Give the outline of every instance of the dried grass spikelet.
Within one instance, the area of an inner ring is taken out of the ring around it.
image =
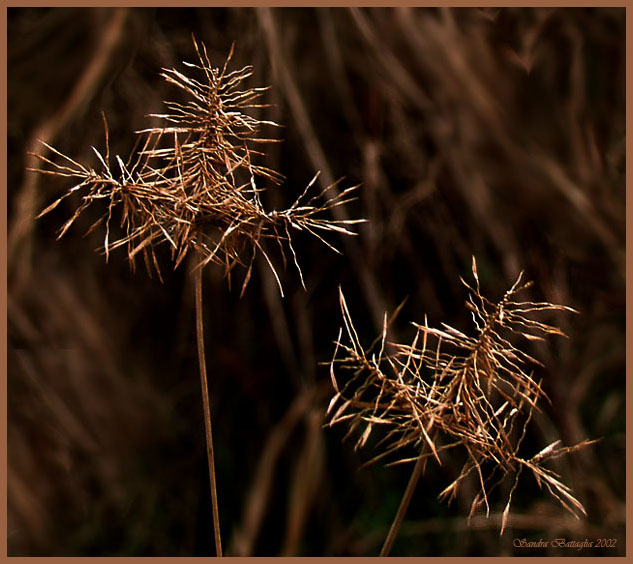
[[[511,484],[502,519],[501,534],[506,526],[511,500],[522,470],[530,470],[537,482],[575,516],[586,513],[582,505],[554,471],[544,466],[544,462],[588,445],[588,440],[567,448],[556,441],[530,457],[525,457],[519,450],[534,410],[545,396],[540,384],[528,370],[528,365],[539,365],[538,361],[520,349],[514,341],[519,337],[541,341],[546,335],[564,335],[557,327],[534,320],[533,315],[550,311],[575,311],[569,307],[543,302],[520,301],[517,295],[531,285],[522,281],[522,273],[498,303],[493,303],[484,297],[480,290],[475,260],[473,256],[474,288],[463,281],[469,292],[467,306],[471,311],[476,330],[472,337],[444,324],[438,329],[425,324],[413,324],[418,329],[411,345],[387,343],[388,320],[386,315],[382,334],[368,350],[364,350],[358,338],[342,290],[340,296],[346,339],[342,339],[343,328],[339,334],[330,368],[335,394],[328,409],[330,426],[346,420],[350,426],[348,435],[364,426],[356,445],[362,447],[375,426],[383,427],[386,432],[379,445],[383,451],[368,463],[395,455],[394,464],[433,457],[440,465],[444,455],[455,448],[466,452],[466,461],[458,477],[440,493],[440,498],[450,500],[456,496],[463,481],[473,473],[479,484],[478,492],[472,501],[470,517],[483,505],[489,515],[489,496],[504,480],[509,479]],[[413,458],[397,457],[407,446],[416,449],[421,453]],[[342,374],[351,375],[343,387],[339,383]]]
[[[349,226],[365,220],[332,220],[326,213],[353,200],[355,186],[339,191],[335,184],[314,195],[307,196],[318,175],[314,177],[293,205],[284,210],[266,210],[262,204],[258,180],[279,184],[283,177],[279,172],[252,163],[252,157],[260,153],[252,146],[274,140],[258,137],[260,127],[276,123],[256,119],[244,112],[251,108],[263,107],[256,102],[267,88],[244,88],[242,82],[253,74],[250,66],[229,73],[227,69],[233,50],[232,48],[222,69],[212,67],[205,47],[194,40],[199,64],[183,63],[199,75],[201,79],[191,78],[174,69],[163,69],[162,77],[182,90],[188,99],[186,103],[166,102],[167,113],[151,115],[163,122],[161,126],[137,132],[136,146],[127,162],[116,156],[116,166],[111,165],[107,125],[105,121],[105,155],[93,148],[100,165],[99,171],[81,164],[46,144],[46,148],[56,156],[56,161],[36,154],[49,168],[37,172],[74,179],[75,185],[37,217],[49,212],[72,193],[81,194],[81,203],[59,232],[62,237],[81,213],[93,203],[102,202],[106,209],[93,228],[105,221],[104,251],[107,259],[111,251],[124,246],[132,266],[140,252],[149,271],[160,271],[154,248],[163,243],[170,246],[176,268],[192,250],[200,256],[200,267],[210,263],[223,265],[227,278],[236,264],[247,268],[242,291],[248,283],[256,254],[261,252],[272,271],[283,295],[281,282],[272,261],[263,245],[263,240],[270,239],[277,244],[284,266],[288,249],[303,283],[303,278],[291,238],[292,232],[307,231],[338,252],[334,246],[322,237],[327,233],[354,235]],[[116,209],[120,210],[121,237],[113,239],[111,225]]]
[[[256,103],[265,88],[243,88],[242,82],[252,74],[251,66],[228,73],[232,48],[222,69],[212,67],[205,48],[193,40],[200,64],[184,64],[200,75],[199,79],[189,77],[174,69],[165,69],[161,76],[181,90],[188,99],[185,103],[166,102],[168,113],[152,115],[162,126],[136,132],[137,143],[126,163],[117,155],[111,164],[107,122],[105,118],[105,154],[93,148],[99,163],[98,171],[78,162],[45,143],[45,147],[54,156],[36,155],[46,167],[31,170],[74,180],[74,184],[64,195],[41,212],[39,217],[48,213],[73,194],[79,195],[81,202],[59,232],[61,238],[85,210],[94,203],[106,209],[89,231],[105,222],[104,252],[107,260],[113,250],[126,246],[129,263],[134,267],[137,255],[143,254],[148,272],[160,271],[155,249],[161,244],[169,244],[175,268],[192,252],[200,261],[192,272],[195,297],[197,346],[201,384],[216,554],[222,556],[218,497],[216,485],[210,400],[205,356],[202,289],[202,268],[210,263],[222,264],[229,283],[232,269],[238,264],[247,268],[242,293],[249,281],[257,252],[264,256],[283,294],[281,282],[264,243],[268,238],[278,248],[285,266],[288,249],[305,287],[291,236],[293,232],[306,231],[337,251],[323,236],[329,233],[354,235],[349,226],[364,220],[335,220],[326,213],[353,200],[354,186],[341,191],[333,184],[311,195],[318,173],[291,206],[284,210],[267,210],[262,203],[258,181],[281,182],[281,174],[253,162],[254,144],[273,140],[257,137],[260,126],[276,124],[251,117],[246,110],[261,106]],[[122,235],[114,235],[113,221],[116,212],[119,216]]]

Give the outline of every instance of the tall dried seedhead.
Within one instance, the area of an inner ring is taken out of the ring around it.
[[[72,194],[79,193],[81,202],[60,230],[59,237],[63,236],[83,211],[94,203],[101,202],[106,209],[90,230],[105,221],[104,251],[107,259],[111,251],[126,246],[129,261],[134,266],[137,255],[142,254],[149,272],[160,272],[155,250],[162,243],[170,246],[176,268],[192,250],[200,257],[199,267],[213,262],[222,265],[229,280],[231,271],[237,264],[247,268],[243,288],[247,286],[256,254],[260,252],[269,264],[283,293],[275,267],[263,242],[270,238],[279,248],[284,266],[288,249],[303,281],[291,237],[292,231],[307,231],[336,251],[322,236],[327,233],[354,234],[348,227],[363,220],[335,220],[324,214],[331,209],[348,203],[356,186],[340,191],[336,183],[309,197],[318,174],[289,208],[282,210],[266,210],[261,201],[261,182],[279,184],[283,178],[279,172],[254,163],[252,157],[263,154],[253,147],[275,140],[258,136],[262,126],[277,126],[273,122],[256,119],[246,112],[250,109],[263,107],[258,100],[267,88],[247,88],[242,84],[254,72],[251,66],[229,72],[228,66],[233,53],[233,48],[221,69],[212,66],[205,47],[194,41],[199,63],[183,63],[200,78],[191,78],[175,69],[164,69],[161,76],[184,92],[187,102],[166,102],[167,112],[149,116],[159,120],[160,126],[137,132],[136,146],[126,162],[117,155],[111,164],[107,122],[105,122],[105,155],[93,147],[100,166],[96,169],[77,162],[49,145],[44,146],[58,158],[36,155],[47,167],[36,171],[72,179],[76,184],[42,212],[41,216],[51,211]],[[122,235],[113,237],[112,223],[116,209],[119,213]]]
[[[474,475],[479,486],[471,505],[470,517],[483,506],[489,515],[489,495],[506,480],[511,480],[500,531],[505,528],[512,498],[522,471],[527,470],[533,474],[539,486],[543,487],[574,515],[584,514],[584,508],[556,473],[543,463],[587,445],[589,440],[568,448],[556,441],[531,456],[526,456],[520,449],[533,413],[545,396],[540,383],[528,368],[541,365],[537,360],[522,350],[517,339],[542,340],[549,335],[564,335],[558,327],[535,320],[533,316],[550,311],[573,312],[569,307],[543,302],[520,301],[519,294],[532,284],[523,282],[523,272],[498,303],[490,302],[480,291],[475,259],[473,258],[474,287],[462,280],[469,293],[467,304],[476,328],[472,337],[445,324],[437,328],[415,323],[416,333],[411,344],[390,343],[387,339],[389,320],[385,317],[382,334],[367,351],[361,345],[342,292],[340,298],[346,338],[342,340],[343,328],[339,334],[333,359],[330,365],[332,381],[336,392],[329,406],[329,425],[348,420],[350,427],[348,435],[360,428],[364,428],[356,447],[364,445],[375,426],[386,431],[378,444],[382,450],[371,462],[395,455],[394,464],[433,457],[440,464],[449,451],[460,448],[465,455],[465,462],[457,478],[440,493],[440,498],[450,500],[456,497],[465,478]],[[418,452],[418,456],[401,455],[411,449]],[[339,384],[343,374],[348,375],[344,385]]]

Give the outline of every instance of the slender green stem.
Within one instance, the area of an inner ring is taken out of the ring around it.
[[[197,267],[194,272],[195,295],[197,347],[198,354],[202,393],[206,440],[210,482],[216,552],[217,557],[222,557],[222,552],[217,491],[216,486],[214,456],[210,404],[208,386],[204,340],[203,310],[202,303],[202,268]]]
[[[381,551],[380,556],[388,556],[392,548],[399,531],[405,515],[422,472],[426,458],[421,455],[418,459],[416,463],[404,494],[397,512]]]

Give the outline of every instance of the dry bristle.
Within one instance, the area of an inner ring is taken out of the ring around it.
[[[257,180],[279,184],[284,177],[278,172],[253,163],[253,155],[260,154],[252,145],[275,140],[258,137],[261,126],[277,126],[274,122],[258,120],[244,112],[249,108],[262,106],[256,103],[266,88],[242,88],[242,82],[253,74],[249,66],[229,73],[227,69],[232,51],[221,69],[211,67],[205,46],[193,41],[200,62],[186,66],[201,75],[201,79],[192,78],[175,69],[165,69],[161,76],[168,82],[180,88],[189,100],[184,103],[166,102],[167,113],[151,115],[164,123],[160,126],[137,132],[139,149],[125,162],[117,156],[116,173],[111,169],[108,130],[106,122],[105,156],[94,150],[102,168],[97,173],[48,146],[63,161],[64,165],[39,157],[50,168],[39,172],[73,178],[77,182],[69,192],[81,191],[83,204],[63,226],[60,237],[68,230],[83,210],[97,201],[106,201],[104,251],[107,259],[113,250],[123,246],[127,248],[128,260],[133,264],[138,253],[142,251],[148,269],[159,271],[154,249],[163,242],[170,247],[176,268],[191,251],[199,255],[199,267],[212,263],[223,265],[226,277],[237,264],[246,267],[247,273],[242,291],[250,278],[251,266],[256,255],[261,253],[273,272],[282,294],[281,282],[272,261],[263,245],[264,239],[272,239],[278,243],[285,264],[285,249],[289,249],[303,285],[303,277],[291,238],[292,232],[303,231],[310,233],[336,252],[336,248],[322,236],[327,233],[353,235],[350,227],[361,220],[335,220],[325,214],[351,201],[350,195],[358,187],[352,187],[329,196],[330,187],[310,197],[314,179],[290,208],[279,211],[268,211],[262,206]],[[123,236],[113,240],[110,226],[116,208],[119,212]],[[56,207],[63,197],[39,214],[44,215]]]
[[[532,415],[545,393],[526,367],[538,362],[513,343],[518,338],[533,338],[545,334],[563,334],[558,328],[534,320],[531,316],[548,311],[570,311],[566,307],[543,302],[519,302],[515,296],[525,288],[520,277],[496,305],[480,294],[475,263],[473,259],[474,288],[470,288],[468,304],[476,324],[475,335],[469,336],[447,325],[441,329],[415,324],[417,332],[411,345],[392,344],[392,353],[386,353],[383,345],[376,354],[371,347],[367,352],[361,346],[342,292],[341,305],[347,338],[338,337],[330,371],[337,392],[330,406],[330,424],[347,420],[353,428],[362,422],[370,422],[359,443],[365,444],[374,423],[386,430],[384,452],[391,456],[414,444],[422,457],[434,457],[439,464],[448,451],[458,447],[466,451],[467,459],[459,476],[439,496],[449,500],[456,496],[464,479],[473,475],[479,485],[472,507],[473,513],[481,506],[489,510],[489,495],[505,478],[517,480],[522,469],[527,468],[565,508],[575,514],[584,512],[582,505],[551,471],[541,465],[544,461],[587,446],[589,441],[567,448],[556,442],[528,459],[519,454],[519,449]],[[344,386],[337,377],[343,373],[353,374]],[[502,528],[506,524],[510,501],[508,497]],[[399,463],[411,460],[408,453],[394,461]],[[510,490],[511,497],[516,484]]]

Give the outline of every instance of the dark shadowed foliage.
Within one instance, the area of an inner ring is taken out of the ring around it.
[[[166,68],[187,74],[186,62],[200,61],[192,37],[205,45],[210,64],[221,69],[235,43],[228,72],[252,66],[243,88],[269,87],[246,113],[263,124],[261,136],[280,140],[258,148],[247,165],[261,174],[261,210],[275,214],[290,209],[319,170],[314,195],[344,177],[339,189],[358,185],[357,199],[322,214],[334,222],[364,217],[354,238],[332,231],[327,240],[343,254],[338,255],[305,230],[292,233],[292,249],[261,242],[273,265],[259,251],[253,262],[226,268],[242,249],[233,239],[204,270],[205,326],[221,524],[226,555],[377,556],[415,463],[363,465],[379,453],[380,428],[368,435],[366,447],[356,451],[344,425],[327,426],[326,410],[334,392],[328,367],[342,323],[341,294],[358,343],[367,348],[383,331],[384,314],[400,310],[389,327],[392,342],[418,344],[404,352],[431,366],[436,348],[420,349],[421,339],[472,334],[473,310],[463,306],[469,295],[460,278],[472,285],[472,256],[477,259],[477,292],[496,305],[522,272],[534,284],[523,291],[521,302],[563,304],[578,314],[547,307],[538,321],[567,335],[523,343],[525,354],[539,361],[520,374],[525,396],[541,398],[522,439],[522,448],[541,458],[587,439],[599,441],[547,461],[588,514],[576,520],[527,469],[515,489],[512,479],[487,496],[488,508],[474,504],[481,487],[476,473],[461,476],[469,457],[446,448],[421,476],[392,552],[392,556],[623,555],[625,542],[625,34],[624,9],[404,9],[126,9],[8,8],[8,536],[10,556],[204,556],[214,552],[190,270],[196,263],[187,255],[174,270],[170,242],[153,248],[162,280],[141,268],[131,271],[126,248],[110,247],[106,263],[103,226],[89,230],[104,214],[100,192],[57,242],[58,231],[83,202],[75,192],[39,220],[34,218],[73,186],[68,178],[25,172],[43,164],[28,153],[61,162],[41,141],[95,171],[106,151],[102,113],[107,117],[109,154],[129,156],[138,130],[161,131],[161,115],[182,111],[188,84]],[[617,539],[613,548],[520,548],[513,539]],[[503,441],[487,441],[480,456],[499,456],[508,469],[522,456]],[[109,241],[127,245],[129,232],[118,216],[109,223]],[[498,425],[501,416],[474,394],[481,423]],[[414,444],[403,440],[397,457],[416,460]],[[454,482],[460,486],[450,505],[437,496]],[[412,418],[399,430],[406,439]],[[464,432],[476,436],[476,420]]]

